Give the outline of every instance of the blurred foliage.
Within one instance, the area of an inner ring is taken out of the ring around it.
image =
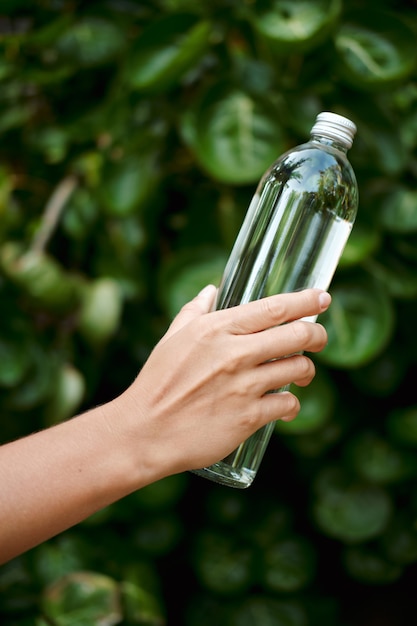
[[[333,306],[322,318],[329,332],[329,345],[317,359],[318,380],[299,392],[303,407],[298,422],[278,425],[255,484],[242,494],[189,475],[172,477],[124,499],[0,569],[0,622],[6,626],[85,626],[119,624],[207,626],[403,625],[417,556],[417,513],[416,484],[417,408],[409,391],[416,370],[417,226],[417,3],[406,0],[256,0],[214,0],[208,4],[183,0],[2,0],[0,7],[0,347],[1,438],[4,442],[61,420],[113,396],[128,385],[180,306],[208,282],[218,282],[226,259],[261,173],[285,150],[305,141],[317,113],[326,109],[349,116],[359,129],[349,156],[359,181],[360,205],[357,222],[332,284]]]

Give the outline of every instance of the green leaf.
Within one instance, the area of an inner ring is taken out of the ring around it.
[[[275,432],[282,434],[286,434],[293,435],[311,433],[320,428],[329,420],[333,412],[336,400],[334,386],[326,374],[324,369],[318,369],[315,377],[308,387],[295,387],[291,391],[296,395],[300,402],[301,406],[300,411],[295,419],[289,422],[277,421],[275,427]]]
[[[417,232],[406,236],[405,235],[392,237],[391,241],[393,249],[403,260],[409,261],[414,264],[417,263]]]
[[[197,576],[203,586],[214,593],[226,596],[245,593],[249,588],[253,580],[254,571],[254,554],[251,548],[237,541],[234,536],[209,530],[199,532],[194,548],[194,567]]]
[[[258,499],[255,507],[251,502],[245,516],[245,523],[241,525],[243,538],[257,548],[267,551],[269,546],[273,545],[277,540],[288,536],[293,528],[294,524],[292,513],[289,507],[281,500],[278,492],[278,498],[269,499],[269,497]]]
[[[0,570],[0,591],[2,614],[6,614],[30,613],[33,608],[34,601],[33,596],[33,581],[32,574],[22,558],[15,558],[3,564]]]
[[[316,567],[316,560],[314,551],[312,545],[302,537],[291,536],[280,541],[276,542],[268,547],[263,556],[262,579],[265,588],[277,593],[298,591],[304,588],[310,583],[314,576]]]
[[[144,554],[154,557],[165,555],[171,551],[177,546],[183,535],[183,526],[179,517],[173,509],[169,511],[158,511],[143,517],[137,522],[132,541],[134,546]]]
[[[91,282],[85,289],[78,319],[78,329],[85,339],[93,346],[99,346],[107,342],[118,329],[120,322],[123,309],[123,296],[118,282],[112,278],[106,277],[101,277]]]
[[[149,24],[140,35],[127,63],[126,76],[125,80],[133,90],[149,92],[158,92],[166,90],[173,86],[182,76],[200,60],[208,46],[211,29],[210,23],[206,21],[200,21],[194,14],[169,14]]]
[[[256,12],[253,17],[253,24],[260,38],[268,43],[272,50],[281,54],[288,54],[292,52],[301,53],[316,46],[328,37],[341,11],[341,0],[298,0],[294,2],[290,0],[269,0],[256,3]]]
[[[243,523],[249,511],[249,504],[246,495],[238,490],[231,490],[215,489],[208,492],[205,502],[206,504],[206,513],[208,517],[213,523],[226,526],[236,526],[236,524]]]
[[[95,572],[84,571],[71,573],[57,580],[43,590],[42,597],[42,606],[46,617],[56,626],[90,626],[95,623],[104,626],[114,626],[122,622],[122,610],[120,604],[119,591],[117,583],[111,577]]]
[[[346,449],[346,453],[351,465],[359,476],[369,482],[383,485],[384,484],[396,483],[410,478],[417,471],[417,459],[407,452],[395,446],[389,441],[375,433],[369,432],[359,433],[348,445]]]
[[[79,241],[86,239],[90,235],[92,230],[96,224],[99,216],[99,208],[97,200],[93,195],[90,190],[83,187],[78,187],[71,196],[66,207],[65,212],[62,218],[62,228],[69,237]]]
[[[397,409],[389,413],[386,425],[389,436],[396,442],[403,446],[413,449],[417,447],[417,406],[409,406],[411,407]]]
[[[408,565],[417,561],[417,530],[413,513],[409,509],[398,513],[394,518],[388,529],[381,539],[381,543],[384,555],[393,563],[400,565]]]
[[[155,155],[148,151],[140,155],[128,155],[115,162],[109,162],[103,172],[99,195],[106,209],[107,215],[118,217],[125,217],[140,212],[153,196],[159,179]]]
[[[23,253],[20,244],[13,242],[8,242],[3,245],[0,254],[0,265],[5,273],[33,302],[38,307],[56,313],[61,314],[75,309],[79,301],[83,282],[81,278],[66,271],[57,259],[52,255],[31,250]]]
[[[152,595],[159,598],[161,595],[161,582],[159,568],[157,562],[146,557],[140,557],[133,560],[129,558],[126,562],[122,563],[123,568],[121,576],[124,581],[139,587],[147,591]]]
[[[393,182],[392,177],[401,175],[409,166],[411,157],[409,148],[403,140],[399,131],[401,119],[395,116],[377,98],[364,100],[359,98],[349,104],[350,113],[357,124],[358,130],[352,150],[355,160],[355,170],[364,172],[368,183],[363,185],[362,202],[365,218],[368,211],[365,203],[368,199],[367,194],[371,189],[371,199],[374,184],[369,180],[370,172],[375,176],[380,178],[379,193],[385,194],[392,189]],[[371,227],[375,225],[379,230],[379,220],[376,219],[369,223]],[[378,198],[378,210],[382,199]],[[378,191],[378,184],[375,190]]]
[[[227,254],[217,250],[206,249],[198,250],[185,249],[166,264],[161,272],[160,283],[163,287],[160,291],[164,307],[171,320],[178,313],[182,306],[192,299],[208,284],[219,284],[227,259]]]
[[[381,235],[379,230],[373,224],[373,227],[363,225],[356,223],[347,242],[339,262],[338,268],[342,269],[352,267],[361,263],[370,257],[379,247],[381,243]]]
[[[343,557],[344,564],[349,575],[356,580],[367,585],[386,585],[399,579],[403,572],[403,568],[397,564],[395,564],[374,550],[362,547],[351,547],[345,550]]]
[[[341,440],[346,430],[346,424],[339,419],[332,419],[316,430],[312,433],[299,433],[293,437],[287,437],[285,441],[286,445],[297,455],[302,459],[313,458],[323,455],[332,447],[334,447],[337,442]]]
[[[28,351],[26,342],[18,341],[16,337],[10,338],[4,337],[0,337],[0,387],[12,388],[18,385],[21,381],[30,367],[31,361],[31,355]]]
[[[345,18],[335,37],[335,45],[341,71],[347,80],[356,87],[367,90],[372,90],[380,88],[387,89],[410,74],[415,67],[416,57],[415,32],[396,14],[387,13],[383,11],[373,12],[363,9],[353,13]]]
[[[154,511],[165,510],[173,507],[178,504],[185,492],[188,482],[188,477],[185,473],[166,477],[146,486],[135,492],[129,497],[133,505],[137,506],[146,511]]]
[[[68,150],[69,138],[67,132],[62,128],[55,126],[46,126],[48,127],[41,128],[37,127],[35,132],[30,136],[29,141],[31,146],[35,151],[39,151],[48,163],[58,163],[63,161],[67,155]]]
[[[256,98],[243,90],[217,85],[207,91],[194,114],[184,121],[189,127],[186,132],[190,146],[202,167],[217,181],[238,185],[256,183],[284,149],[283,133],[276,111],[269,102]]]
[[[120,585],[121,596],[124,608],[124,612],[129,624],[138,624],[142,626],[165,626],[166,622],[165,613],[158,599],[151,593],[147,590],[129,581],[123,581]]]
[[[397,189],[386,195],[381,205],[380,222],[383,228],[392,233],[404,234],[417,232],[417,191],[403,187]]]
[[[354,368],[365,364],[382,352],[392,335],[395,319],[393,306],[391,300],[383,286],[377,282],[366,278],[354,282],[339,283],[331,290],[332,296],[332,303],[328,310],[320,318],[328,333],[328,344],[324,350],[315,357],[325,364],[340,368]]]
[[[392,511],[392,502],[389,493],[381,487],[360,482],[356,482],[346,475],[338,468],[327,468],[321,472],[316,480],[316,495],[313,506],[313,515],[317,525],[328,536],[349,544],[366,541],[383,533],[390,519]]]
[[[248,597],[241,602],[231,616],[226,625],[228,626],[267,626],[306,626],[309,622],[305,609],[301,602],[283,600],[255,594]]]
[[[55,55],[51,53],[51,49],[65,32],[73,26],[73,19],[70,13],[65,12],[59,13],[53,17],[38,24],[37,28],[33,29],[27,33],[27,37],[25,38],[25,42],[31,51],[35,50],[42,55],[45,54],[44,60],[48,64],[55,59]],[[36,69],[37,64],[33,65]]]
[[[417,296],[417,274],[414,266],[389,250],[383,251],[375,258],[368,259],[365,265],[370,274],[383,284],[385,285],[387,293],[394,298],[405,300],[414,300]]]
[[[193,626],[197,624],[200,626],[213,626],[214,623],[218,626],[230,626],[229,615],[230,608],[228,604],[224,602],[224,598],[218,597],[207,591],[192,593],[188,605],[185,626]]]
[[[90,557],[88,545],[76,535],[69,532],[61,535],[51,541],[38,545],[30,554],[30,563],[34,576],[42,586],[52,585],[55,581],[75,572],[85,570]]]
[[[64,362],[59,366],[55,376],[54,386],[44,413],[45,425],[51,425],[65,420],[75,415],[85,396],[86,390],[86,382],[82,373],[72,363]]]
[[[56,43],[56,49],[60,57],[64,60],[74,62],[82,66],[96,66],[108,62],[118,56],[124,48],[126,40],[123,32],[116,24],[97,16],[87,16],[80,19],[66,30],[58,39]]]
[[[406,375],[409,365],[409,361],[404,352],[403,347],[389,344],[383,353],[373,360],[362,367],[356,368],[351,371],[350,375],[357,389],[368,395],[380,397],[388,397],[396,392]]]
[[[30,356],[31,362],[30,366],[25,376],[11,392],[8,398],[7,403],[8,407],[14,410],[23,411],[30,410],[48,400],[55,386],[58,361],[57,355],[48,350],[48,352],[38,343],[34,342],[26,348]]]
[[[20,127],[25,127],[30,121],[34,112],[32,103],[21,104],[15,103],[12,107],[2,110],[0,121],[0,134],[5,133]]]

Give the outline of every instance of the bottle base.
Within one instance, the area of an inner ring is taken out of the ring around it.
[[[219,462],[205,468],[194,470],[191,472],[200,476],[222,485],[240,489],[248,488],[252,483],[255,477],[256,472],[246,469],[241,468],[238,470],[220,460]]]

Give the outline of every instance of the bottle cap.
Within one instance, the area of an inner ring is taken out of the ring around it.
[[[337,140],[341,143],[348,149],[351,147],[357,129],[355,124],[347,118],[331,112],[321,112],[317,117],[314,125],[312,129],[311,134],[319,135]]]

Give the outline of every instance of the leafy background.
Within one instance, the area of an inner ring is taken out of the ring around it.
[[[222,488],[191,474],[174,476],[138,492],[0,568],[0,620],[4,625],[79,626],[121,624],[206,626],[402,625],[412,605],[417,555],[417,406],[412,393],[416,368],[417,224],[417,4],[403,0],[270,0],[214,0],[208,4],[183,0],[37,0],[2,0],[0,11],[0,376],[1,438],[4,442],[61,420],[112,397],[128,385],[180,306],[208,282],[217,282],[260,175],[282,151],[305,141],[317,113],[329,109],[352,118],[359,130],[349,155],[359,182],[360,206],[357,222],[332,285],[333,306],[322,319],[329,331],[329,346],[316,360],[318,373],[313,385],[299,392],[303,408],[295,423],[278,426],[254,485],[244,492]]]

